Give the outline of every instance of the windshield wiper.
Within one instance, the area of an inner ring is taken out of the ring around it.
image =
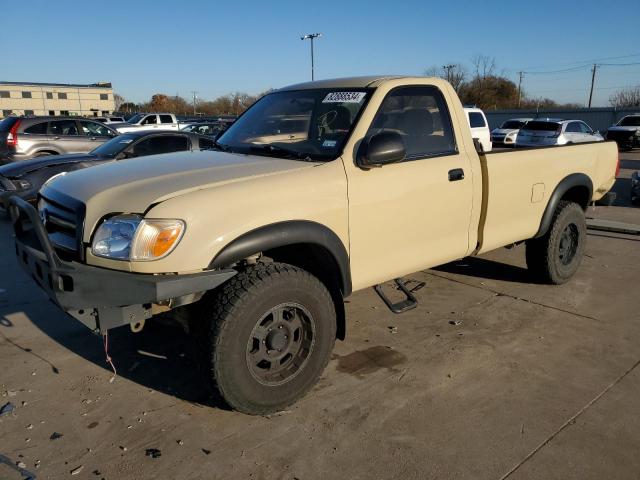
[[[311,158],[309,154],[273,144],[264,144],[262,145],[253,145],[248,148],[253,151],[258,151],[275,154],[276,156],[279,154],[286,155],[290,157],[295,159],[300,160],[311,162],[316,161]]]

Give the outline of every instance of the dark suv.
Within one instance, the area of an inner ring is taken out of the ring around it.
[[[23,160],[45,155],[53,155],[73,153],[86,153],[119,134],[115,130],[102,123],[84,118],[64,117],[8,117],[0,122],[0,164]]]

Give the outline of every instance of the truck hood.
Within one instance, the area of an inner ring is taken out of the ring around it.
[[[91,226],[104,215],[113,212],[143,213],[152,205],[176,196],[199,190],[236,182],[251,178],[271,175],[286,171],[313,167],[313,163],[269,157],[227,153],[211,150],[173,153],[130,159],[125,162],[115,162],[77,171],[55,178],[43,187],[42,194],[46,196],[49,189],[83,202],[86,206],[86,226]]]
[[[44,168],[60,165],[78,163],[84,161],[89,161],[98,157],[95,155],[85,153],[83,154],[55,155],[44,156],[24,161],[14,162],[0,167],[0,175],[9,178],[19,178],[31,172]]]

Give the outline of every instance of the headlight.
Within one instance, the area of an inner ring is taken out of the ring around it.
[[[640,136],[640,130],[636,130],[635,132],[635,136]]]
[[[138,215],[121,215],[107,219],[100,225],[95,234],[92,245],[92,253],[96,256],[120,260],[143,261],[157,260],[169,254],[179,242],[185,230],[185,225],[182,220],[168,219],[145,219]]]
[[[28,181],[23,179],[19,179],[17,180],[13,180],[13,184],[14,184],[17,190],[25,190],[31,188],[31,183]]]

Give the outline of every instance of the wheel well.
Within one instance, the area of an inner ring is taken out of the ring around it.
[[[59,153],[55,151],[51,150],[48,150],[44,149],[46,150],[41,150],[37,151],[35,155],[43,154],[54,155],[59,155]]]
[[[340,268],[333,254],[326,248],[317,244],[305,243],[299,243],[275,248],[261,252],[266,256],[276,261],[291,264],[303,269],[315,276],[327,287],[333,300],[336,312],[337,326],[336,334],[337,338],[344,340],[346,333],[346,317],[343,298],[342,276]]]
[[[574,202],[578,204],[585,210],[587,209],[590,199],[591,193],[587,187],[582,185],[578,185],[573,187],[569,189],[562,195],[561,200],[564,200]]]

